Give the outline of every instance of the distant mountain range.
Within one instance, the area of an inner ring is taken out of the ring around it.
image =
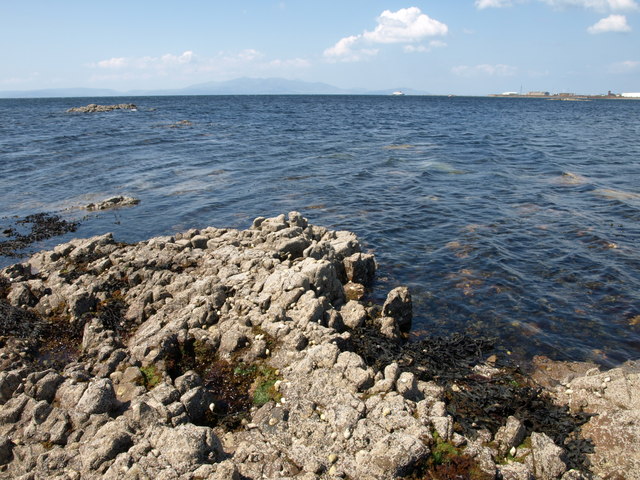
[[[295,95],[388,95],[395,91],[401,91],[408,95],[429,95],[429,93],[406,88],[395,88],[384,90],[344,89],[320,82],[309,82],[276,78],[249,78],[245,77],[222,82],[209,82],[193,85],[180,89],[119,91],[107,89],[76,88],[0,91],[0,98],[34,98],[57,97],[95,97],[128,96],[181,95]]]

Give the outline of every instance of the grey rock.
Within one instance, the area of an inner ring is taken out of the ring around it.
[[[114,459],[120,453],[125,452],[132,446],[133,442],[131,434],[125,426],[120,422],[114,421],[106,424],[99,429],[91,441],[80,449],[83,466],[85,470],[90,471],[98,469],[103,463]]]
[[[395,319],[400,330],[405,332],[410,330],[412,323],[413,314],[412,309],[412,301],[410,293],[407,287],[398,287],[390,291],[383,306],[382,314],[387,317],[391,317]]]
[[[5,371],[0,373],[0,405],[1,405],[8,401],[12,396],[18,387],[21,383],[21,378],[16,372],[12,371]]]
[[[521,444],[526,434],[526,430],[523,424],[516,418],[512,416],[507,418],[507,424],[499,429],[495,436],[495,440],[498,444],[499,448],[498,449],[500,455],[503,456],[512,448]]]
[[[90,382],[87,388],[78,402],[76,409],[81,412],[89,414],[93,414],[108,413],[115,406],[116,398],[111,379],[103,378]]]
[[[367,316],[366,310],[364,306],[358,302],[352,300],[343,305],[340,310],[340,314],[342,318],[344,325],[352,329],[358,328],[364,324]]]
[[[410,400],[418,400],[421,395],[417,387],[417,380],[414,374],[409,372],[402,372],[396,382],[396,388],[398,392],[404,397]]]
[[[14,445],[12,441],[6,436],[0,434],[0,466],[5,465],[11,461],[13,456],[13,449]]]
[[[174,381],[175,388],[181,393],[179,394],[184,394],[188,391],[202,385],[202,378],[194,371],[191,370],[186,372],[182,375],[176,378]]]
[[[533,472],[531,470],[528,466],[522,463],[517,463],[516,462],[497,466],[499,474],[503,480],[534,480]]]
[[[572,469],[568,471],[561,477],[561,480],[589,480],[589,478],[597,478],[595,477],[589,477],[581,472],[580,472],[576,470]]]
[[[162,457],[178,472],[185,472],[193,469],[194,465],[201,463],[208,463],[220,457],[222,450],[221,444],[210,428],[186,424],[175,428],[161,427],[152,439],[152,444],[159,450]]]
[[[69,300],[69,311],[72,316],[78,319],[84,314],[94,309],[97,303],[96,298],[91,294],[87,292],[80,292],[73,295]]]
[[[357,253],[343,259],[343,262],[347,279],[352,282],[364,285],[369,285],[373,280],[376,268],[373,254],[367,254]]]
[[[308,225],[307,219],[302,216],[300,212],[293,211],[288,213],[288,222],[290,226],[294,227],[298,227],[304,229],[306,229]]]
[[[385,336],[393,340],[399,340],[401,337],[400,328],[399,330],[398,324],[395,318],[387,316],[383,316],[385,317],[380,317],[375,320],[380,329],[380,332]]]
[[[554,443],[553,440],[543,433],[532,432],[531,437],[531,443],[533,467],[536,479],[547,480],[554,480],[559,478],[566,470],[566,466],[561,458],[563,450]]]
[[[13,305],[19,307],[31,307],[35,306],[38,302],[38,298],[32,293],[27,284],[23,283],[17,283],[12,286],[11,290],[7,296],[7,300]]]
[[[206,249],[207,247],[207,243],[209,240],[209,238],[203,235],[197,235],[192,238],[191,239],[191,244],[193,248],[200,249]]]
[[[180,401],[184,406],[188,415],[192,422],[197,423],[201,421],[204,417],[212,400],[208,394],[206,389],[200,386],[198,386],[189,390],[181,396]]]
[[[397,432],[395,432],[386,436],[377,442],[371,450],[371,464],[383,475],[388,475],[384,478],[390,478],[408,474],[412,466],[429,453],[429,449],[422,442],[413,436]],[[366,469],[366,465],[362,465]]]
[[[21,395],[15,396],[5,403],[0,411],[0,425],[16,423],[22,415],[22,413],[29,401],[33,402],[33,400],[25,394],[23,392]]]
[[[123,109],[124,110],[137,110],[137,106],[133,104],[122,104],[106,105],[90,104],[83,107],[73,107],[67,110],[67,113],[87,113],[106,112]]]

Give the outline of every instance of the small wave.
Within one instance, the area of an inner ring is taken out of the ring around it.
[[[413,148],[415,148],[415,145],[409,144],[393,144],[391,145],[387,145],[382,148],[385,150],[405,150]]]

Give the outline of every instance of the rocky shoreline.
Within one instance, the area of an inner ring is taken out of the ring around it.
[[[404,286],[390,291],[384,306],[367,305],[360,299],[376,273],[374,256],[362,252],[355,234],[311,225],[298,212],[271,218],[257,218],[248,230],[206,228],[132,244],[117,243],[110,234],[67,242],[0,271],[0,478],[113,479],[363,479],[419,478],[529,479],[640,478],[640,394],[637,364],[631,363],[603,373],[597,367],[538,360],[538,370],[528,378],[484,350],[481,342],[460,337],[406,344],[403,333],[411,327],[411,295]]]

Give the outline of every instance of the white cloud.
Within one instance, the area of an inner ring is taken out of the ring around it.
[[[429,52],[436,48],[442,48],[448,46],[445,42],[437,40],[432,40],[434,41],[430,41],[428,45],[418,45],[408,44],[403,47],[403,51],[407,53],[424,53]]]
[[[640,6],[637,0],[537,0],[557,9],[568,7],[580,7],[603,12],[612,11],[632,11],[639,10]],[[475,5],[477,9],[496,8],[510,7],[517,3],[525,3],[527,0],[475,0]]]
[[[491,8],[499,8],[512,6],[512,0],[475,0],[475,4],[476,8],[480,9]]]
[[[457,66],[452,68],[452,73],[459,76],[471,77],[482,76],[514,76],[517,72],[517,68],[509,65],[501,64],[492,65],[488,64],[480,64],[473,66],[463,65]]]
[[[627,20],[625,16],[617,14],[613,14],[609,16],[600,20],[595,24],[589,27],[588,27],[587,31],[592,34],[596,34],[610,32],[627,32],[631,31],[631,27],[627,24]]]
[[[211,79],[211,76],[227,79],[237,76],[250,76],[258,73],[270,75],[283,76],[294,74],[300,70],[311,66],[311,62],[303,58],[283,59],[269,59],[261,52],[255,49],[247,49],[235,52],[222,51],[210,57],[199,56],[192,51],[186,51],[181,54],[173,54],[169,53],[159,56],[129,57],[116,57],[99,61],[87,65],[97,72],[90,78],[94,82],[114,81],[149,80],[156,78],[178,78],[181,82]]]
[[[630,60],[626,60],[628,61],[617,62],[611,65],[609,69],[611,73],[621,74],[633,72],[640,70],[640,61]]]
[[[545,3],[553,7],[559,8],[566,7],[581,7],[598,11],[629,11],[638,10],[639,6],[637,0],[541,0]]]
[[[180,55],[168,54],[157,57],[146,56],[144,57],[116,57],[99,61],[89,66],[113,70],[132,68],[137,69],[164,69],[168,67],[183,65],[191,63],[195,58],[193,51],[186,51]]]
[[[399,43],[412,44],[420,42],[429,37],[444,35],[448,33],[448,26],[426,15],[417,7],[409,7],[393,12],[386,9],[377,19],[377,25],[373,31],[366,31],[361,34],[348,36],[341,39],[333,46],[324,51],[325,58],[335,61],[358,61],[376,55],[379,51],[373,45]],[[421,51],[421,47],[417,46],[411,51]]]

